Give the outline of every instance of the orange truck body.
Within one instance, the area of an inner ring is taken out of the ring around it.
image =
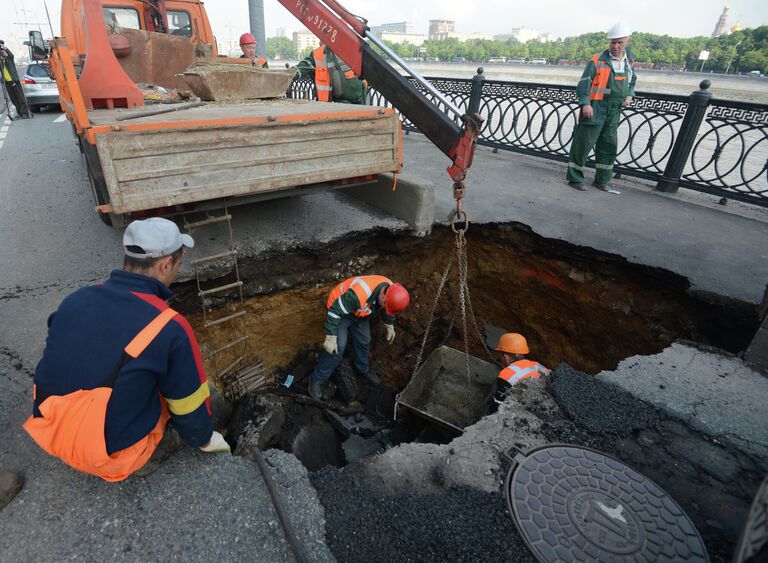
[[[62,0],[62,35],[52,41],[51,66],[58,84],[62,109],[70,120],[84,158],[98,213],[105,222],[119,227],[132,218],[180,213],[235,203],[250,202],[328,190],[356,183],[373,182],[379,173],[399,172],[402,166],[402,135],[400,118],[392,108],[326,103],[303,100],[256,100],[246,103],[204,103],[169,113],[152,114],[152,106],[141,107],[110,105],[103,109],[89,109],[88,99],[80,89],[79,74],[88,56],[84,4],[93,0]],[[167,0],[170,30],[171,16],[183,11],[188,17],[188,25],[171,34],[151,32],[147,3],[137,0],[116,0],[103,3],[104,9],[117,11],[138,29],[117,31],[131,39],[131,54],[115,59],[110,52],[106,65],[119,64],[132,82],[148,82],[174,88],[178,84],[149,79],[163,77],[172,82],[194,60],[216,56],[215,40],[202,2],[195,0]],[[150,64],[157,57],[163,64]],[[186,23],[186,16],[175,20]]]

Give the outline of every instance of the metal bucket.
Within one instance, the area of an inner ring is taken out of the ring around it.
[[[418,416],[461,435],[464,428],[473,424],[486,414],[488,397],[494,391],[499,369],[495,366],[470,355],[469,360],[470,375],[467,379],[465,359],[464,353],[446,346],[442,346],[431,353],[403,391],[396,397],[395,416],[397,420],[398,409],[402,407]]]
[[[189,87],[197,96],[206,101],[227,101],[251,99],[283,97],[294,76],[296,71],[292,69],[280,69],[276,70],[260,69],[241,64],[196,62],[186,69],[182,76]]]

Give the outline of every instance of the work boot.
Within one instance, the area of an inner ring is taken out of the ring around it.
[[[6,506],[18,493],[22,489],[23,481],[19,475],[13,472],[7,471],[0,471],[0,509]]]
[[[592,185],[596,188],[602,191],[606,192],[612,187],[608,184],[605,184],[594,181]]]
[[[321,383],[311,378],[309,385],[309,395],[313,398],[317,400],[323,400],[323,391]]]
[[[379,384],[380,382],[380,378],[378,374],[373,370],[368,369],[370,370],[366,373],[361,375],[361,376],[371,383],[375,385]]]
[[[568,182],[568,185],[573,188],[580,191],[586,191],[586,188],[584,187],[582,182]]]

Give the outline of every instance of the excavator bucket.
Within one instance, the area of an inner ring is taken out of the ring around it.
[[[204,101],[226,101],[282,97],[288,89],[296,71],[292,69],[282,69],[276,70],[258,69],[248,65],[224,63],[195,62],[187,68],[183,74],[183,78],[191,90]]]

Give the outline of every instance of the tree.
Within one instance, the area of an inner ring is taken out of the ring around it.
[[[287,37],[272,37],[267,39],[266,46],[267,57],[271,59],[296,59],[298,55],[297,51],[292,42]]]

